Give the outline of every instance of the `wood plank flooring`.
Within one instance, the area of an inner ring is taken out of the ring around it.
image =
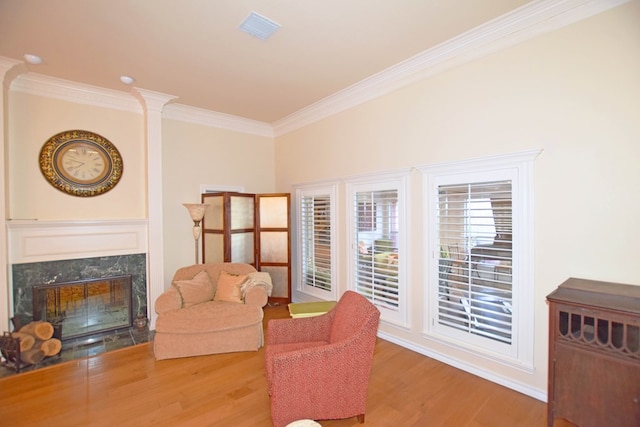
[[[155,362],[151,343],[132,347],[0,379],[0,425],[7,426],[170,426],[271,427],[269,401],[264,373],[264,351],[224,354]],[[373,427],[438,426],[467,427],[538,427],[546,425],[546,405],[542,402],[477,377],[383,340],[377,341],[369,389],[365,425]],[[350,427],[359,425],[355,417],[343,420],[319,421],[325,427]],[[265,322],[272,318],[288,317],[286,306],[265,308]]]

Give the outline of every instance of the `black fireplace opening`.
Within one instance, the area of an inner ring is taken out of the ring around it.
[[[36,284],[32,286],[33,320],[47,321],[56,326],[60,325],[62,341],[132,327],[133,323],[132,292],[132,274],[59,283]]]

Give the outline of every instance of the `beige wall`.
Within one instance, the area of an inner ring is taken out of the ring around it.
[[[142,116],[136,113],[80,104],[12,91],[9,96],[8,152],[9,200],[9,219],[65,220],[110,219],[145,219],[146,209],[145,185],[146,179],[146,166]],[[84,198],[71,196],[56,189],[46,181],[39,169],[39,153],[44,143],[55,134],[70,129],[86,130],[102,135],[115,145],[123,157],[123,175],[117,186],[105,194],[96,197]]]
[[[147,149],[144,132],[145,120],[143,113],[130,112],[131,104],[124,98],[125,110],[84,104],[10,90],[8,106],[8,135],[6,143],[8,150],[8,219],[21,220],[58,220],[147,219],[147,188],[160,188],[147,185]],[[194,263],[194,243],[191,231],[192,222],[182,203],[200,201],[200,185],[205,184],[244,187],[247,192],[265,193],[274,192],[274,143],[272,138],[259,136],[173,120],[164,119],[162,126],[163,256],[164,287],[168,286],[176,268]],[[123,158],[123,175],[118,185],[107,193],[95,197],[81,198],[68,195],[52,187],[41,174],[38,164],[39,152],[46,140],[59,132],[71,129],[81,129],[95,132],[110,140],[119,150]],[[2,291],[0,304],[8,304]]]
[[[535,163],[535,370],[532,374],[480,359],[475,356],[426,339],[421,335],[423,322],[423,248],[422,199],[420,173],[412,173],[409,249],[411,329],[407,332],[383,324],[381,331],[456,361],[483,369],[491,375],[538,395],[546,393],[547,359],[547,305],[544,297],[569,276],[639,284],[636,256],[640,232],[640,166],[640,4],[633,2],[597,16],[448,71],[276,139],[276,186],[279,191],[292,191],[293,184],[334,179],[360,173],[426,165],[543,148]],[[347,288],[346,236],[340,236],[340,293]],[[344,213],[337,228],[346,230]],[[311,299],[303,294],[293,294],[297,300]]]
[[[170,280],[177,268],[194,262],[194,242],[191,232],[192,222],[182,203],[194,203],[200,201],[200,185],[241,186],[249,193],[265,193],[274,192],[274,144],[272,138],[258,136],[171,120],[163,120],[163,174],[164,222],[165,280]]]

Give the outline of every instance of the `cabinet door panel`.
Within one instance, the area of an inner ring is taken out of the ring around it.
[[[555,378],[555,395],[556,417],[563,418],[583,427],[599,427],[603,426],[634,427],[640,425],[640,403],[636,402],[640,394],[640,370],[635,362],[622,360],[579,349],[572,345],[558,343],[556,349]]]

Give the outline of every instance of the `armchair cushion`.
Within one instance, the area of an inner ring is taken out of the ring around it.
[[[180,295],[183,308],[189,307],[193,305],[213,300],[215,290],[207,272],[203,270],[198,273],[191,279],[174,281],[173,284],[177,289]]]
[[[222,301],[242,303],[242,298],[241,287],[247,278],[247,275],[231,274],[223,270],[220,274],[217,284],[217,288],[214,299],[216,301]]]

